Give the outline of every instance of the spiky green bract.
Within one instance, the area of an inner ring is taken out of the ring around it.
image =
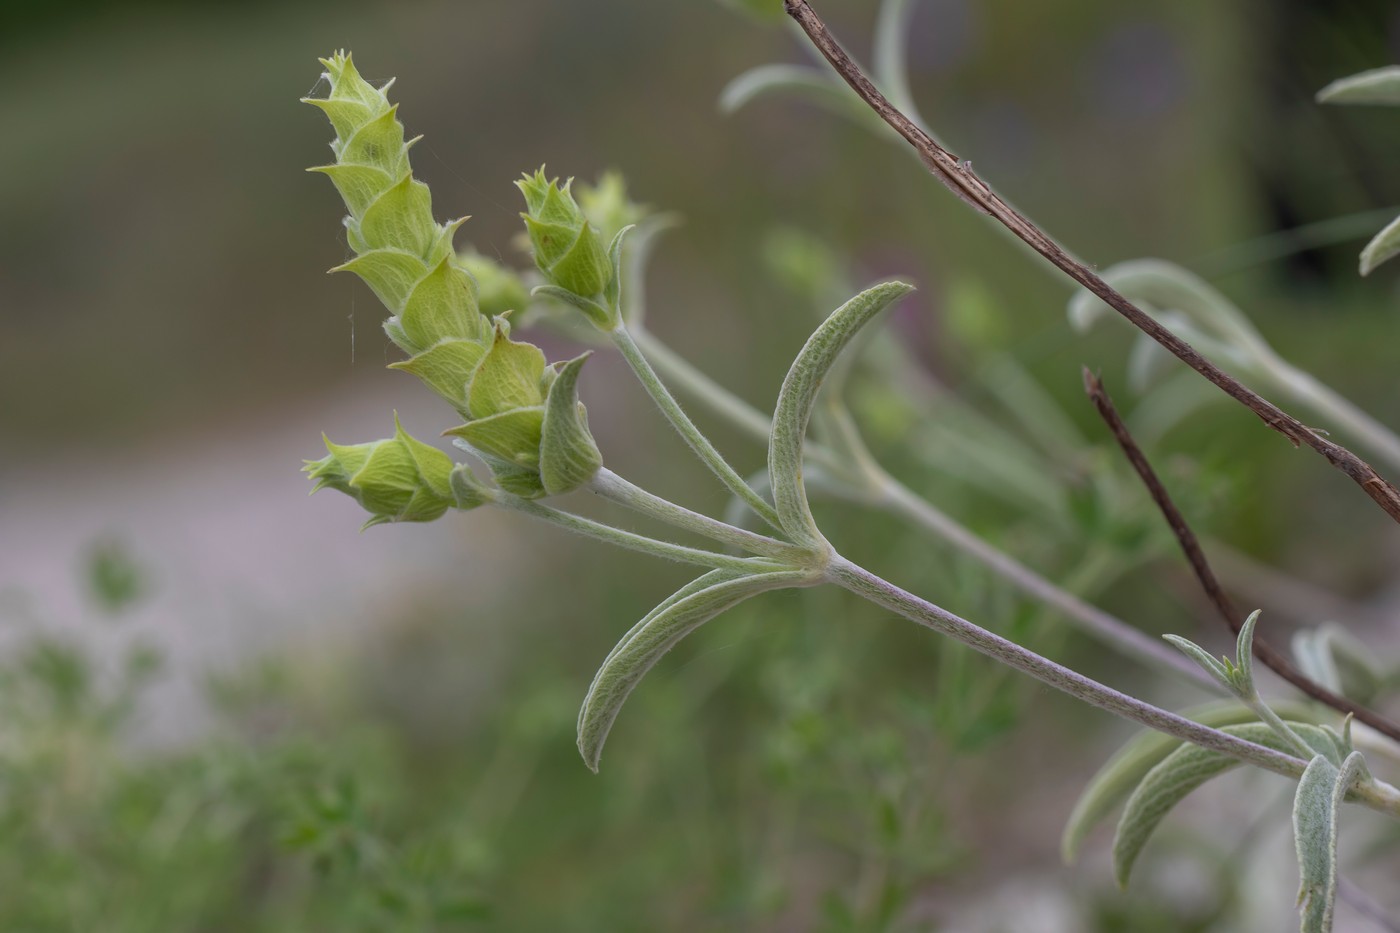
[[[537,346],[511,340],[505,315],[528,304],[528,293],[518,276],[473,253],[456,254],[451,241],[461,220],[438,224],[433,220],[428,187],[413,178],[403,127],[384,91],[363,80],[347,52],[322,60],[330,89],[326,98],[306,100],[326,113],[335,131],[333,164],[312,169],[331,177],[350,212],[344,223],[355,257],[336,269],[355,272],[373,289],[391,313],[384,326],[391,339],[410,356],[390,367],[410,372],[451,404],[467,423],[452,431],[485,461],[502,488],[517,495],[534,497],[575,488],[588,480],[602,462],[575,396],[576,363],[564,389],[569,402],[547,406],[553,384],[563,364],[548,365]],[[613,264],[599,245],[605,275],[588,278],[594,234],[568,192],[540,176],[526,199],[539,224],[549,228],[536,245],[574,290],[588,295],[602,290],[612,277]],[[425,520],[439,516],[447,505],[411,502],[412,518],[398,498],[367,501],[348,478],[355,473],[339,461],[316,475],[324,483],[351,493],[386,520]],[[570,242],[555,256],[550,230],[567,230]],[[440,499],[448,497],[446,474],[434,479]],[[357,448],[339,448],[341,460],[361,456]],[[403,453],[398,447],[373,453],[382,460]],[[487,288],[481,301],[474,270]],[[543,458],[548,476],[539,476]]]
[[[330,90],[326,98],[306,98],[328,116],[337,137],[331,144],[335,163],[310,169],[330,177],[350,212],[345,221],[347,240],[357,256],[332,271],[353,271],[369,285],[391,313],[384,326],[391,339],[413,358],[414,365],[403,365],[456,405],[462,389],[443,373],[469,371],[479,358],[469,346],[489,339],[489,323],[478,310],[475,282],[456,258],[451,240],[462,219],[439,225],[433,220],[429,188],[413,178],[405,132],[383,89],[376,88],[361,77],[346,52],[322,60]]]
[[[320,460],[306,462],[304,469],[316,483],[313,492],[331,487],[352,497],[372,515],[364,527],[387,522],[421,522],[434,520],[451,508],[470,509],[485,501],[479,490],[463,477],[454,477],[454,463],[445,453],[410,436],[395,417],[395,435],[391,438],[355,445],[338,445],[325,438],[328,455]]]
[[[526,201],[527,211],[522,214],[533,249],[536,264],[549,283],[579,296],[590,297],[602,294],[613,278],[613,267],[605,241],[575,201],[571,192],[572,178],[559,185],[558,179],[547,179],[542,167],[532,175],[524,175],[516,184]]]
[[[577,399],[576,381],[584,356],[564,364],[546,364],[543,353],[535,346],[510,339],[508,323],[498,318],[493,341],[469,379],[464,412],[471,420],[444,433],[461,438],[471,450],[480,454],[504,489],[529,498],[568,492],[586,483],[602,465],[601,456],[588,428],[585,411]]]

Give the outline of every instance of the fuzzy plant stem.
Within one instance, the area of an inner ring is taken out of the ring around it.
[[[800,548],[785,542],[740,528],[685,508],[645,490],[604,467],[599,469],[587,487],[597,495],[658,519],[670,525],[690,531],[724,544],[766,557],[789,561],[800,561],[804,553]]]
[[[687,395],[702,402],[721,418],[766,445],[771,428],[769,417],[714,381],[643,327],[629,326],[629,331],[639,351]]]
[[[1288,777],[1300,778],[1307,762],[1202,725],[1112,689],[984,629],[906,591],[838,555],[833,555],[826,571],[827,580],[855,594],[915,622],[946,635],[990,657],[1085,702],[1155,730]],[[1400,817],[1400,791],[1381,781],[1359,782],[1348,797],[1376,810]]]
[[[661,558],[719,569],[731,569],[748,573],[768,569],[786,569],[783,565],[760,559],[739,557],[685,546],[655,539],[624,530],[544,505],[534,500],[498,492],[491,498],[493,503],[600,541]]]
[[[780,529],[781,525],[774,507],[755,492],[735,470],[731,467],[692,421],[660,379],[624,325],[619,324],[608,333],[610,338],[662,413],[697,455],[733,494],[743,501],[760,517],[772,527]]]
[[[1161,669],[1169,670],[1210,692],[1224,695],[1221,687],[1202,670],[1178,652],[1114,616],[1069,593],[978,536],[896,480],[875,462],[868,460],[861,465],[861,486],[841,490],[854,499],[873,503],[936,536],[973,558],[1026,594],[1053,607],[1081,629],[1128,654]],[[636,343],[683,390],[709,407],[717,415],[765,444],[770,430],[770,419],[722,386],[645,330],[638,332]],[[809,440],[805,450],[810,460],[827,468],[839,483],[850,471],[831,451]]]
[[[1073,621],[1083,630],[1152,666],[1169,669],[1206,690],[1223,695],[1224,691],[1213,679],[1187,658],[1155,638],[1062,589],[982,539],[886,473],[880,485],[879,505],[943,539],[982,564],[1026,594],[1052,607]]]

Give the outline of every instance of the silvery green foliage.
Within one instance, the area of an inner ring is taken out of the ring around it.
[[[1162,636],[1197,663],[1226,689],[1247,701],[1258,697],[1253,682],[1253,661],[1252,642],[1260,611],[1255,609],[1242,625],[1237,637],[1236,656],[1234,660],[1224,657],[1217,659],[1189,640],[1172,634]]]
[[[629,630],[612,650],[596,673],[580,712],[578,722],[578,747],[588,767],[596,773],[606,738],[624,702],[645,674],[680,640],[713,618],[744,601],[765,591],[807,585],[817,582],[811,573],[800,570],[762,570],[759,564],[752,573],[730,570],[715,570],[696,579],[661,603]]]
[[[1322,103],[1349,104],[1400,105],[1400,66],[1389,66],[1364,72],[1334,81],[1317,93],[1317,100]],[[1382,263],[1400,253],[1400,216],[1375,235],[1362,251],[1359,264],[1360,274],[1365,276]]]
[[[1375,666],[1373,656],[1367,648],[1340,626],[1329,624],[1297,631],[1291,641],[1292,652],[1296,663],[1306,676],[1332,691],[1361,703],[1370,703],[1382,689],[1385,681],[1384,673]]]
[[[1183,743],[1159,732],[1145,731],[1126,744],[1099,770],[1082,791],[1062,833],[1061,852],[1066,863],[1075,861],[1085,839],[1093,828],[1124,802],[1150,771]],[[1234,700],[1222,700],[1184,711],[1183,715],[1194,721],[1217,728],[1257,722],[1258,717],[1251,709]],[[1315,712],[1314,708],[1300,703],[1275,704],[1275,710],[1288,719],[1306,722]]]
[[[1283,360],[1234,303],[1196,274],[1163,260],[1143,259],[1116,264],[1100,274],[1104,280],[1160,323],[1215,362],[1257,383],[1256,387],[1305,405],[1319,417],[1318,428],[1344,432],[1362,442],[1393,467],[1400,468],[1400,436],[1308,373]],[[1128,365],[1135,387],[1141,390],[1168,368],[1177,365],[1175,359],[1147,335],[1135,331],[1135,342]],[[1120,317],[1098,298],[1082,288],[1071,299],[1066,310],[1071,324],[1082,332],[1104,317]],[[1176,410],[1176,418],[1185,417],[1192,405]],[[1218,398],[1213,393],[1200,400]]]
[[[1163,818],[1192,791],[1209,780],[1238,766],[1240,762],[1218,752],[1187,744],[1179,744],[1177,748],[1156,764],[1147,772],[1128,798],[1116,829],[1113,850],[1116,879],[1122,885],[1126,885],[1138,855]],[[1221,727],[1222,732],[1283,752],[1293,752],[1292,745],[1269,724],[1256,722]],[[1341,741],[1333,732],[1305,723],[1294,722],[1286,724],[1307,741],[1330,751],[1329,760],[1342,761]]]
[[[770,438],[768,471],[778,515],[784,530],[793,541],[807,547],[820,546],[824,541],[812,516],[803,484],[803,445],[818,391],[831,368],[862,327],[897,300],[910,292],[913,286],[898,282],[889,282],[867,289],[836,310],[812,335],[799,353],[785,378],[777,401]]]
[[[383,88],[375,88],[362,78],[346,52],[322,60],[330,89],[327,97],[305,99],[327,115],[337,136],[331,145],[336,162],[313,169],[331,178],[350,212],[345,221],[348,242],[357,256],[337,269],[355,272],[369,285],[391,313],[384,326],[391,339],[410,356],[389,366],[412,373],[450,404],[466,422],[449,430],[489,466],[497,483],[508,492],[529,498],[569,491],[585,483],[602,463],[577,396],[577,372],[583,358],[564,364],[548,364],[538,347],[511,339],[506,303],[525,297],[518,279],[479,257],[454,252],[452,239],[462,220],[439,224],[433,220],[429,189],[413,177],[404,130]],[[577,210],[567,192],[546,184],[532,203],[546,213],[537,226],[570,222]],[[557,258],[571,282],[583,275],[577,246]],[[491,318],[481,312],[472,267],[488,278]],[[389,520],[429,520],[443,513],[435,507],[414,509]],[[549,246],[554,226],[537,235]],[[345,480],[332,488],[360,489]]]
[[[1317,93],[1317,101],[1325,103],[1400,105],[1400,66],[1387,66],[1351,75],[1332,82]]]
[[[1365,773],[1365,764],[1359,752],[1351,752],[1339,765],[1320,754],[1312,759],[1299,782],[1293,806],[1294,835],[1300,869],[1299,903],[1302,914],[1301,933],[1329,933],[1332,929],[1338,882],[1338,814],[1347,793],[1355,781]]]

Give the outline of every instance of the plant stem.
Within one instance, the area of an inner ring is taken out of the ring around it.
[[[1126,653],[1155,667],[1168,669],[1208,691],[1224,696],[1224,690],[1194,663],[1159,640],[1064,590],[984,540],[885,473],[881,487],[883,494],[877,501],[884,508],[935,534],[982,564],[1026,594],[1056,609],[1083,630]]]
[[[766,444],[771,426],[771,418],[716,382],[645,329],[631,325],[629,331],[640,351],[673,382],[693,399],[702,402],[723,419],[761,443]]]
[[[1306,763],[1295,758],[1219,732],[1126,695],[1049,660],[1016,643],[988,631],[902,589],[838,555],[833,555],[827,574],[831,582],[904,617],[950,636],[982,653],[1088,703],[1160,731],[1240,759],[1274,772],[1294,777],[1300,776]]]
[[[982,628],[904,590],[834,553],[826,571],[827,580],[895,613],[948,636],[992,658],[1083,701],[1153,729],[1282,775],[1298,779],[1306,766],[1304,761],[1200,724],[1110,688]],[[1400,791],[1378,780],[1355,786],[1350,796],[1371,808],[1400,817]]]
[[[1078,284],[1090,291],[1133,324],[1297,446],[1306,445],[1352,479],[1391,518],[1400,523],[1400,491],[1352,451],[1321,436],[1226,373],[1104,281],[1092,268],[1069,254],[1060,244],[1000,197],[972,171],[971,166],[937,143],[931,136],[892,105],[842,49],[806,0],[784,0],[786,12],[794,19],[835,70],[876,114],[913,146],[931,173],[959,198],[992,217]]]
[[[606,468],[600,468],[588,485],[592,492],[642,513],[650,515],[674,526],[708,537],[713,540],[763,556],[789,562],[801,561],[807,554],[803,550],[789,543],[749,531],[692,511],[647,491]]]
[[[828,468],[844,494],[854,500],[874,504],[909,521],[970,556],[1025,593],[1053,607],[1085,632],[1136,658],[1179,675],[1213,693],[1223,694],[1222,688],[1196,665],[1158,640],[1059,587],[955,521],[890,475],[873,458],[862,458],[860,482],[850,479],[850,469],[830,450],[809,440],[805,450],[811,460]],[[768,438],[770,420],[755,408],[712,380],[708,375],[644,330],[636,336],[654,362],[679,386],[722,418],[764,443]]]
[[[732,569],[747,572],[788,569],[782,565],[758,558],[745,558],[684,546],[623,530],[507,493],[496,492],[491,500],[496,504],[551,523],[571,531],[611,544],[657,557],[719,569]]]
[[[1400,436],[1312,375],[1280,359],[1269,361],[1267,370],[1270,377],[1281,389],[1302,404],[1306,405],[1336,426],[1344,433],[1362,443],[1394,469],[1400,470]]]
[[[1312,748],[1273,710],[1263,701],[1255,690],[1252,696],[1241,697],[1241,701],[1278,735],[1296,750],[1300,755],[1310,758],[1319,752]]]
[[[674,397],[662,382],[635,342],[624,324],[618,324],[608,335],[662,413],[697,455],[733,494],[743,501],[772,527],[782,529],[774,507],[759,496],[725,460],[685,413]]]
[[[1101,381],[1086,367],[1083,371],[1084,385],[1088,396],[1165,519],[1203,590],[1229,629],[1238,636],[1244,624],[1244,619],[1217,578],[1194,532],[1123,421]],[[1400,724],[1319,684],[1301,670],[1281,651],[1265,640],[1255,637],[1252,642],[1252,654],[1283,679],[1314,699],[1344,713],[1348,713],[1400,743]],[[1297,746],[1306,747],[1295,733],[1261,713],[1261,717]],[[1255,703],[1263,705],[1256,696]]]

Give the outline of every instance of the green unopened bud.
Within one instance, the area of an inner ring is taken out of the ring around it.
[[[403,127],[385,93],[392,81],[377,89],[361,77],[346,52],[322,60],[331,89],[325,99],[305,99],[328,115],[337,136],[331,144],[336,163],[311,169],[331,178],[350,212],[345,221],[347,240],[357,256],[332,271],[353,271],[370,286],[392,314],[384,326],[392,339],[409,354],[419,354],[444,339],[485,341],[489,335],[489,325],[477,309],[475,289],[470,277],[457,263],[451,240],[465,218],[438,225],[433,219],[430,189],[413,178],[408,153],[414,140],[405,140]]]
[[[523,312],[530,302],[529,290],[516,272],[472,250],[458,252],[457,263],[473,276],[477,285],[477,305],[482,315],[492,317],[511,311]]]
[[[307,461],[304,470],[317,482],[312,492],[331,487],[356,499],[371,515],[364,527],[387,522],[422,522],[437,519],[450,508],[472,508],[486,500],[479,496],[458,496],[452,478],[454,463],[445,453],[413,438],[405,432],[395,415],[395,437],[363,444],[341,446],[325,439],[328,455],[321,460]],[[459,477],[456,485],[466,489]]]
[[[574,200],[570,190],[572,178],[559,187],[557,179],[546,179],[542,168],[533,175],[526,175],[516,183],[525,198],[528,210],[522,214],[534,252],[536,264],[551,284],[580,296],[589,297],[602,293],[612,279],[613,267],[605,243]]]

